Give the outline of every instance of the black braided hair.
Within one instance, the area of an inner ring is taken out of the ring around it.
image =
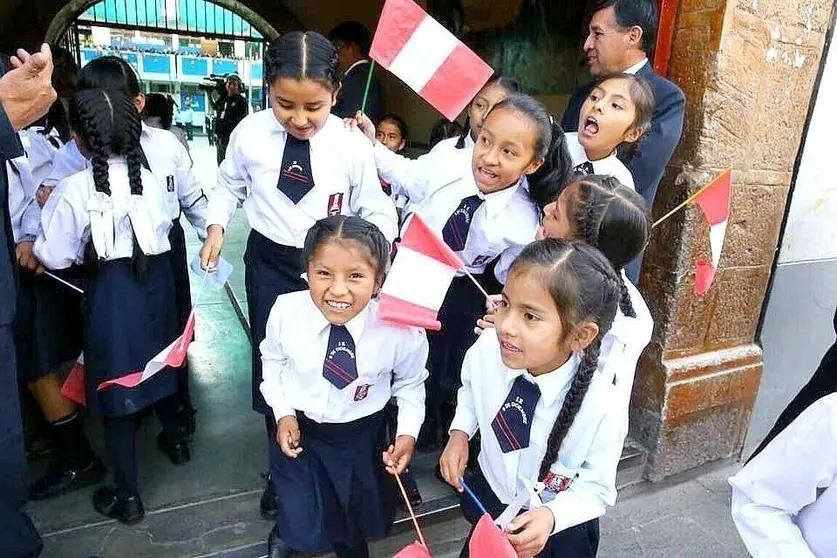
[[[386,273],[390,255],[390,244],[378,228],[373,224],[359,217],[343,215],[341,214],[327,217],[319,220],[310,228],[306,236],[303,249],[303,259],[306,267],[313,259],[317,250],[327,243],[334,240],[356,242],[369,252],[369,259],[376,271],[376,284],[381,285]]]
[[[340,82],[338,67],[338,57],[335,47],[326,37],[319,33],[311,31],[292,31],[282,35],[270,44],[265,57],[268,83],[272,86],[278,78],[310,79],[319,82],[332,92],[336,91]]]
[[[70,125],[79,137],[85,151],[89,151],[95,187],[97,191],[110,196],[108,157],[115,156],[124,156],[127,162],[130,191],[132,195],[142,195],[143,191],[141,172],[140,137],[141,121],[132,101],[126,94],[119,90],[85,89],[79,91],[72,99],[69,112]],[[147,275],[148,265],[147,256],[141,251],[134,233],[133,244],[132,266],[138,277],[143,278]],[[92,264],[99,260],[90,242],[86,250],[86,260]]]
[[[537,206],[540,211],[560,193],[571,176],[573,168],[564,133],[558,122],[554,120],[547,110],[539,101],[528,95],[520,93],[514,93],[498,103],[487,113],[486,121],[494,111],[510,110],[534,122],[537,133],[535,148],[536,158],[545,160],[543,165],[534,173],[528,177],[529,189],[529,197]]]
[[[521,88],[519,82],[515,79],[510,77],[497,74],[493,74],[481,89],[477,96],[485,89],[492,86],[498,86],[505,90],[507,94],[521,93]],[[464,149],[466,139],[472,132],[470,122],[470,113],[466,118],[460,135],[455,145],[456,149]],[[475,142],[477,138],[472,138]]]
[[[568,334],[583,323],[592,322],[598,326],[598,335],[585,350],[568,392],[548,438],[546,452],[540,467],[539,479],[543,480],[552,464],[557,460],[562,443],[575,419],[597,368],[602,339],[610,328],[616,315],[619,297],[619,278],[611,265],[602,253],[584,242],[561,239],[543,239],[527,246],[514,262],[509,272],[509,280],[522,273],[535,273],[552,297],[560,314],[562,329]]]
[[[620,271],[643,251],[648,242],[651,231],[651,215],[647,203],[643,197],[632,189],[623,185],[614,176],[588,175],[578,179],[566,187],[569,198],[567,208],[575,238],[581,240],[602,251],[616,270]],[[621,292],[620,309],[625,316],[636,317],[626,284],[621,282]]]

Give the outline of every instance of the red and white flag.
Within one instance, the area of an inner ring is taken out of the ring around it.
[[[136,386],[153,376],[167,367],[179,368],[185,360],[188,347],[194,338],[195,318],[195,311],[193,307],[183,332],[179,337],[147,363],[143,371],[132,373],[122,377],[100,383],[97,389],[102,390],[115,385],[131,388]]]
[[[419,542],[415,542],[403,548],[403,549],[393,556],[393,558],[432,558],[432,557],[428,549]]]
[[[457,255],[427,226],[418,214],[414,214],[403,236],[390,270],[380,292],[378,312],[382,319],[392,322],[437,331],[441,329],[441,325],[437,318],[437,314],[456,272],[464,267]]]
[[[370,56],[382,66],[397,76],[447,118],[454,121],[493,73],[493,69],[444,27],[430,16],[411,0],[386,0],[381,15],[370,50]]]
[[[698,260],[696,267],[694,293],[700,295],[705,294],[709,289],[713,281],[718,267],[730,213],[731,185],[731,170],[729,169],[719,175],[697,195],[693,202],[700,206],[710,226],[710,246],[711,262],[703,258]]]
[[[84,356],[82,352],[78,357],[76,362],[72,367],[60,390],[61,394],[80,405],[86,405],[86,396],[84,376],[85,372],[84,365]]]
[[[482,558],[517,558],[518,555],[510,543],[507,537],[494,522],[490,516],[486,513],[480,519],[472,532],[469,544],[469,555]]]

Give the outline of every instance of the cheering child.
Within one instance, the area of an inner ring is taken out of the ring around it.
[[[496,331],[484,333],[467,354],[462,370],[462,385],[448,443],[439,463],[444,479],[462,493],[462,479],[469,456],[469,438],[481,432],[478,467],[464,480],[492,516],[506,525],[507,538],[520,556],[580,558],[596,556],[598,541],[598,519],[616,499],[615,476],[627,429],[628,412],[619,402],[612,380],[596,372],[602,341],[612,323],[618,307],[621,280],[601,253],[583,243],[548,238],[529,245],[513,263],[498,310]],[[461,496],[462,514],[474,525],[481,514],[469,496]],[[461,556],[468,556],[467,544]]]
[[[382,485],[385,470],[394,475],[402,473],[410,461],[424,413],[424,385],[428,347],[423,329],[385,323],[378,318],[376,295],[381,286],[389,260],[389,242],[373,224],[356,217],[337,215],[317,221],[307,233],[303,250],[310,290],[280,295],[271,310],[261,348],[264,369],[260,390],[278,422],[276,438],[271,443],[271,480],[278,495],[278,518],[269,540],[269,557],[284,557],[296,552],[335,552],[338,557],[368,557],[366,539],[384,537],[392,523],[394,502]],[[384,451],[385,406],[393,395],[398,401],[397,435],[393,445]]]
[[[330,40],[315,32],[288,32],[269,46],[265,62],[273,109],[248,115],[233,131],[224,161],[219,169],[218,184],[209,198],[208,237],[200,252],[203,266],[214,265],[223,246],[225,230],[236,208],[242,204],[252,230],[245,251],[245,283],[253,348],[252,363],[252,407],[264,416],[269,441],[275,438],[275,421],[258,388],[262,379],[262,363],[259,346],[264,337],[269,312],[278,295],[308,289],[303,274],[302,248],[307,230],[319,219],[340,214],[359,216],[375,224],[389,241],[394,240],[397,232],[396,208],[380,187],[371,147],[362,135],[347,129],[340,118],[329,114],[340,86],[337,54]],[[262,513],[267,518],[275,518],[275,501],[268,482],[262,501]]]
[[[159,415],[169,421],[176,412],[171,396],[177,390],[177,375],[166,369],[135,387],[98,390],[100,384],[144,369],[145,364],[178,336],[168,235],[171,224],[162,188],[156,184],[154,175],[142,168],[140,152],[141,122],[131,100],[120,91],[88,89],[75,94],[68,113],[77,148],[90,160],[90,167],[61,181],[49,200],[53,207],[42,215],[42,231],[34,247],[36,257],[49,269],[63,269],[82,262],[86,266],[84,336],[86,404],[92,412],[103,417],[106,449],[114,472],[115,487],[101,487],[92,498],[97,512],[131,525],[145,517],[139,493],[135,440],[140,410],[155,404]]]
[[[618,73],[601,77],[582,105],[579,120],[581,124],[579,131],[567,134],[568,147],[573,161],[575,177],[594,174],[615,176],[623,185],[634,188],[632,173],[617,157],[617,149],[638,149],[638,143],[650,126],[655,104],[653,92],[645,79],[631,74]]]

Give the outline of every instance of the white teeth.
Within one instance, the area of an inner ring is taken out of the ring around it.
[[[326,301],[326,304],[330,307],[338,309],[345,309],[350,308],[351,304],[346,302],[330,301]]]

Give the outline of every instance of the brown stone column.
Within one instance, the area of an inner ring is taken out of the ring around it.
[[[832,9],[832,0],[680,0],[669,75],[686,92],[687,113],[683,139],[659,190],[654,213],[659,217],[726,167],[734,168],[731,216],[719,270],[711,290],[704,296],[693,295],[694,261],[708,254],[708,228],[698,207],[689,207],[655,230],[646,257],[640,286],[655,318],[655,335],[640,364],[634,388],[631,416],[632,436],[650,450],[646,476],[653,481],[713,460],[740,453],[762,372],[762,353],[754,340],[774,257],[792,175]]]

